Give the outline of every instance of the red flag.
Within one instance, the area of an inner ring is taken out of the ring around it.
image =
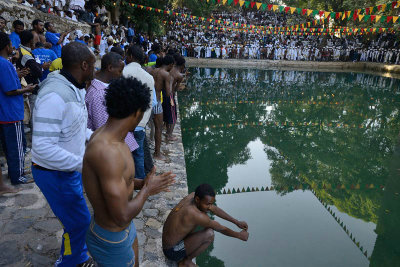
[[[271,10],[273,6],[272,4],[268,4],[267,8],[268,6],[268,10]]]
[[[285,7],[284,9],[286,14],[290,9],[290,7]]]
[[[371,22],[374,22],[376,18],[376,15],[371,15]]]
[[[237,5],[239,1],[240,0],[234,0],[234,4]]]
[[[336,12],[335,18],[337,19],[341,19],[340,18],[341,13],[340,12]]]
[[[324,11],[319,11],[319,15],[321,18],[324,13]]]
[[[393,18],[393,16],[387,16],[387,23],[389,23]]]
[[[302,15],[305,15],[307,11],[307,9],[302,9]]]
[[[382,5],[378,5],[377,9],[378,7],[378,11],[380,11],[382,9]]]
[[[256,2],[251,1],[253,2],[250,3],[251,7],[252,8],[253,8]]]
[[[394,8],[397,4],[396,0],[395,2],[394,0],[392,3],[392,9],[394,9]]]

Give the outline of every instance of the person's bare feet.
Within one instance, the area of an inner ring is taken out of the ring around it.
[[[0,185],[0,196],[4,195],[5,194],[14,194],[22,190],[22,189],[10,186],[8,186],[4,184],[2,185]]]
[[[167,141],[172,142],[179,140],[178,139],[178,138],[171,135],[172,136],[168,136],[166,137]]]

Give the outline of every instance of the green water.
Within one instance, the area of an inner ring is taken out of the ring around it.
[[[400,93],[398,80],[368,74],[288,71],[191,68],[186,90],[179,93],[180,112],[188,180],[189,191],[193,191],[197,185],[206,182],[210,184],[219,192],[254,191],[231,194],[217,194],[217,205],[238,219],[247,220],[250,235],[248,243],[216,233],[214,245],[196,259],[199,266],[400,266],[400,145],[399,141],[400,123]],[[236,226],[216,218],[223,224],[237,230]],[[259,191],[268,187],[268,191]]]

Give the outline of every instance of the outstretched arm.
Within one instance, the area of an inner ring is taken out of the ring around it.
[[[227,236],[234,237],[244,241],[247,241],[249,235],[247,231],[245,230],[240,231],[242,232],[237,232],[232,230],[229,228],[222,225],[215,221],[210,219],[206,214],[201,213],[197,213],[194,217],[195,221],[195,223],[201,226],[206,228],[210,228]]]
[[[230,222],[231,222],[236,225],[240,228],[247,231],[248,230],[248,226],[246,222],[237,220],[225,212],[225,211],[218,207],[214,205],[212,205],[210,209],[212,213],[221,218]]]

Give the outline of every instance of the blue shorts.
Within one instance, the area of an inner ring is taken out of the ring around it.
[[[125,230],[118,232],[112,232],[105,229],[96,224],[93,217],[86,235],[86,243],[89,251],[94,260],[97,262],[98,266],[134,266],[135,260],[134,252],[132,246],[136,237],[136,230],[133,221],[131,223]]]
[[[164,254],[168,259],[172,261],[179,262],[186,258],[187,256],[185,248],[184,242],[183,240],[171,248],[167,249],[163,249]]]

